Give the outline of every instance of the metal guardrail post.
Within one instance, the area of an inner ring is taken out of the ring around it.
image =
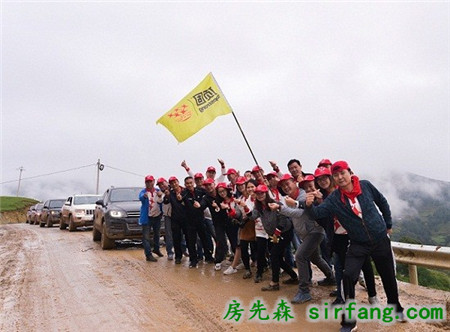
[[[417,266],[412,264],[410,264],[408,265],[409,275],[409,280],[411,284],[418,285],[418,281]]]
[[[398,242],[391,242],[391,245],[394,252],[396,262],[406,264],[408,265],[410,283],[413,284],[418,285],[417,266],[423,266],[433,268],[450,269],[450,247],[410,244]]]

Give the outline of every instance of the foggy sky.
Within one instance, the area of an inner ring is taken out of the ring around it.
[[[39,199],[64,198],[73,193],[93,193],[96,187],[96,163],[99,158],[106,167],[100,174],[100,194],[111,185],[143,186],[143,175],[185,177],[185,172],[179,165],[184,158],[195,172],[204,172],[209,165],[219,168],[217,158],[223,158],[228,166],[244,171],[255,164],[232,116],[222,116],[180,145],[164,127],[155,122],[212,71],[232,107],[247,137],[259,164],[269,172],[269,160],[276,160],[283,171],[287,171],[286,162],[292,158],[300,159],[305,171],[313,172],[320,159],[347,160],[356,173],[376,178],[394,171],[407,172],[450,182],[449,41],[449,2],[417,3],[400,2],[366,3],[357,2],[319,3],[212,3],[17,2],[4,1],[2,5],[2,62],[1,195],[16,195],[20,166],[25,167],[20,195]],[[31,179],[26,178],[75,168],[80,169]]]

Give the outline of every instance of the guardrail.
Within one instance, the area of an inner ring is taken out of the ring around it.
[[[408,264],[410,284],[418,285],[417,266],[423,266],[433,268],[450,269],[450,247],[446,247],[427,245],[410,244],[398,242],[390,242],[395,255],[396,262],[401,263]]]

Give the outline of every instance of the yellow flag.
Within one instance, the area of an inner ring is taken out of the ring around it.
[[[228,114],[232,112],[231,108],[222,92],[218,86],[212,74],[213,73],[209,73],[202,82],[198,85],[187,95],[171,109],[155,122],[164,126],[174,135],[178,142],[182,142],[213,121],[216,117]]]

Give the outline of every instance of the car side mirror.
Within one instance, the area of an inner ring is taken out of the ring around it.
[[[97,202],[96,200],[96,205],[99,205],[103,207],[104,205],[104,204],[103,200],[98,200]]]
[[[48,207],[46,206],[44,206],[43,209],[48,209]]]

